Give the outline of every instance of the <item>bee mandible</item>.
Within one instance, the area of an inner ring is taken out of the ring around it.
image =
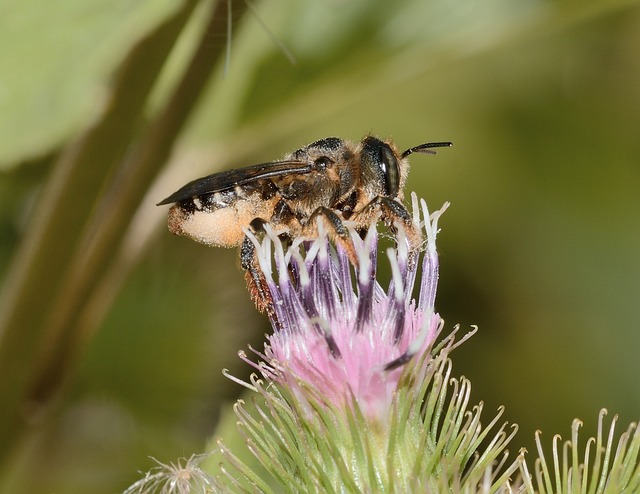
[[[270,303],[252,242],[245,236],[245,230],[260,232],[266,222],[284,239],[313,238],[318,237],[318,220],[324,219],[334,240],[341,242],[348,247],[350,243],[348,231],[343,222],[348,221],[360,232],[364,232],[379,215],[391,227],[396,220],[404,224],[410,244],[417,249],[422,241],[419,231],[413,226],[411,217],[403,204],[405,184],[409,169],[408,156],[414,152],[434,153],[433,148],[451,146],[451,142],[435,142],[422,144],[401,152],[393,142],[368,135],[358,143],[329,136],[294,151],[280,160],[217,173],[189,182],[157,205],[173,204],[169,211],[168,226],[172,233],[186,236],[210,246],[241,247],[240,256],[250,293],[259,310],[268,310]]]

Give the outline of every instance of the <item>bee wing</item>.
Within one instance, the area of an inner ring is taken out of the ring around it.
[[[191,181],[175,192],[157,204],[159,206],[183,201],[198,195],[207,194],[233,189],[234,187],[264,179],[289,175],[298,175],[310,172],[312,168],[310,164],[306,162],[289,160],[259,164],[243,168],[224,171]]]

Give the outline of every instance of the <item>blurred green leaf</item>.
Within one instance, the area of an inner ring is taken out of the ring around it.
[[[6,167],[26,158],[39,156],[58,146],[98,115],[108,94],[107,79],[133,43],[179,7],[180,3],[173,0],[61,0],[50,2],[7,0],[0,5],[0,31],[2,35],[0,46],[0,114],[4,115],[0,122],[0,167]]]

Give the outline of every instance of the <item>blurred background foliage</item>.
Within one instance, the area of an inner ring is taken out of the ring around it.
[[[449,200],[453,204],[441,221],[439,310],[449,324],[479,325],[479,333],[454,354],[454,369],[472,379],[475,401],[485,400],[487,415],[504,403],[508,420],[521,426],[516,443],[532,450],[534,429],[567,435],[573,417],[584,418],[591,433],[601,406],[620,414],[623,423],[640,418],[638,379],[640,262],[640,4],[625,0],[560,1],[526,0],[403,0],[384,2],[333,0],[228,1],[192,0],[61,0],[52,2],[6,0],[0,4],[0,354],[0,492],[118,492],[154,464],[149,455],[166,462],[203,450],[221,412],[240,390],[221,375],[222,367],[241,377],[251,372],[235,355],[249,343],[259,348],[269,324],[251,307],[233,250],[211,249],[166,233],[165,209],[153,205],[190,179],[223,169],[267,161],[314,140],[331,135],[357,139],[369,132],[395,139],[401,148],[436,140],[452,140],[456,146],[433,157],[414,155],[408,187],[427,199],[432,209]]]

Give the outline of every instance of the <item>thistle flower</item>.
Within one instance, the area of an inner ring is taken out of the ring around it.
[[[338,243],[333,252],[326,233],[307,245],[303,254],[299,240],[286,251],[274,232],[267,226],[267,234],[261,243],[249,233],[254,243],[273,303],[271,319],[274,329],[262,358],[266,365],[261,365],[260,370],[268,378],[288,386],[312,385],[327,402],[337,406],[357,405],[364,415],[372,420],[385,420],[405,363],[416,355],[422,355],[431,347],[442,326],[440,317],[434,310],[438,271],[438,260],[435,244],[438,220],[448,204],[430,216],[425,202],[421,201],[421,206],[426,243],[422,264],[422,274],[417,300],[412,297],[419,266],[418,253],[411,252],[401,226],[398,227],[397,247],[387,250],[392,276],[387,292],[376,280],[378,235],[377,228],[372,227],[363,240],[355,231],[349,230],[357,258],[354,292],[351,266],[345,249]],[[414,194],[414,226],[419,229],[421,225],[418,202]],[[272,265],[272,248],[275,261]]]
[[[314,242],[295,242],[286,250],[268,225],[263,241],[252,238],[272,301],[271,315],[274,331],[255,363],[241,351],[241,357],[261,372],[247,383],[228,376],[259,394],[252,407],[239,400],[235,407],[239,427],[261,468],[252,468],[219,442],[225,461],[218,479],[220,491],[245,492],[308,492],[498,492],[509,487],[508,476],[517,469],[516,463],[503,470],[506,454],[499,465],[494,464],[513,435],[502,425],[490,440],[487,436],[503,411],[485,428],[480,425],[481,404],[468,411],[470,388],[469,381],[451,379],[451,364],[447,355],[456,345],[453,334],[434,349],[434,343],[444,324],[434,309],[438,272],[438,259],[435,244],[438,220],[448,205],[430,215],[425,202],[412,195],[414,226],[424,232],[425,244],[422,254],[411,250],[401,226],[397,225],[396,246],[387,250],[392,278],[386,291],[376,279],[378,243],[378,231],[374,224],[363,240],[355,231],[350,231],[357,258],[354,268],[340,242],[333,245],[323,233]],[[489,440],[485,451],[478,451],[481,441]],[[261,474],[265,469],[271,481]]]

